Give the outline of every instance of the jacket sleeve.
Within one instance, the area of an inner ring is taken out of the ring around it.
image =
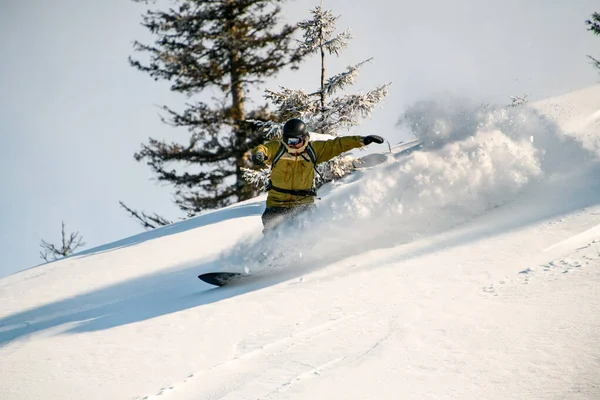
[[[274,140],[257,146],[252,150],[252,154],[259,152],[265,153],[266,158],[266,163],[270,165],[278,150],[280,146],[280,141]]]
[[[315,152],[317,163],[321,163],[329,160],[347,151],[363,146],[361,140],[361,136],[345,136],[343,137],[339,137],[335,139],[324,141],[318,141],[312,142],[312,146]]]

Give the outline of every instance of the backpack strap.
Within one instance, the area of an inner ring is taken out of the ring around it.
[[[308,190],[290,190],[278,188],[273,185],[270,179],[267,186],[267,190],[274,190],[283,193],[301,196],[316,196],[316,189],[312,188]],[[309,143],[304,152],[300,156],[306,161],[312,162],[314,170],[323,180],[323,175],[318,171],[317,167],[316,158],[316,154],[310,143]],[[281,144],[275,155],[271,164],[271,170],[273,169],[281,157],[286,153],[285,145]],[[304,155],[305,152],[308,156],[308,160]]]
[[[316,197],[317,193],[315,188],[313,188],[306,190],[292,190],[280,188],[273,186],[271,181],[270,180],[266,188],[268,190],[273,190],[281,193],[293,195],[298,196],[307,197],[309,196]]]
[[[308,156],[313,165],[314,170],[321,179],[324,180],[323,176],[319,171],[317,168],[316,155],[316,154],[311,144],[309,143],[304,153],[301,154],[302,158],[307,161],[309,161],[303,156],[305,152]]]
[[[311,144],[312,143],[309,143],[305,151],[308,155],[313,164],[316,166],[316,158],[317,160],[316,154]]]
[[[283,155],[285,152],[285,147],[281,142],[279,147],[271,164],[271,169],[273,169],[274,168],[276,164]]]

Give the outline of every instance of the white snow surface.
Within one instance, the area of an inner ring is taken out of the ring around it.
[[[0,399],[488,399],[600,399],[600,89],[600,85],[515,109],[472,104],[453,98],[417,103],[407,111],[405,125],[423,142],[423,150],[389,155],[387,161],[322,188],[317,212],[283,227],[274,238],[262,239],[260,217],[264,207],[264,196],[84,252],[62,260],[20,272],[0,280]],[[224,288],[215,288],[196,279],[199,273],[219,270],[250,271],[254,275]]]

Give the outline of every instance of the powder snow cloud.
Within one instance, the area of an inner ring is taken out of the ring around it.
[[[360,172],[341,183],[321,190],[326,194],[318,203],[317,211],[281,229],[276,239],[242,244],[227,256],[245,265],[258,259],[272,262],[273,254],[285,264],[298,262],[297,258],[300,253],[307,264],[322,257],[342,257],[365,244],[377,241],[391,245],[406,243],[424,235],[434,234],[463,223],[489,210],[514,200],[521,193],[554,176],[568,174],[594,159],[594,155],[583,148],[577,140],[564,134],[552,121],[533,109],[525,106],[509,107],[469,104],[463,100],[446,99],[419,102],[407,109],[399,125],[409,130],[422,141],[422,149],[409,155]],[[387,243],[386,238],[394,236],[394,243]]]

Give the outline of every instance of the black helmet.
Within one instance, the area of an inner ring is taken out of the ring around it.
[[[309,136],[307,128],[304,122],[299,119],[296,118],[288,120],[284,125],[283,128],[283,139],[290,138],[304,138]]]

